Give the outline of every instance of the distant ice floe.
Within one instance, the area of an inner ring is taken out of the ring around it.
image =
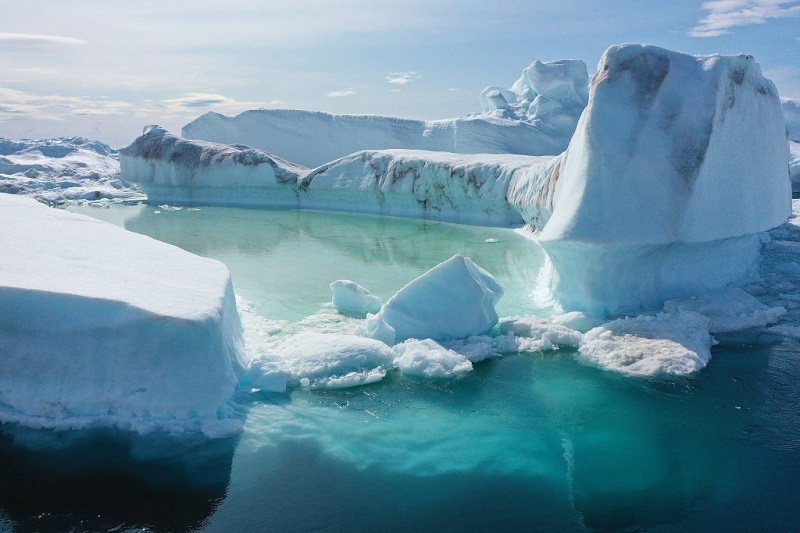
[[[104,143],[80,137],[67,137],[51,139],[25,139],[16,141],[0,138],[0,193],[5,193],[29,196],[49,205],[58,205],[70,202],[89,201],[102,199],[125,200],[144,200],[145,196],[140,190],[120,179],[117,152]]]

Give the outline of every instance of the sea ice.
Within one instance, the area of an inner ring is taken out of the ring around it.
[[[145,198],[141,191],[119,179],[118,153],[106,144],[79,137],[67,137],[52,139],[25,139],[16,141],[0,138],[0,193],[6,193],[30,196],[50,205],[57,205],[76,201],[106,199],[141,200]]]
[[[440,344],[430,339],[409,339],[392,347],[396,354],[393,365],[407,375],[429,378],[446,378],[472,370],[472,364],[468,359],[452,350],[446,348]]]
[[[160,430],[181,432],[194,430],[217,436],[241,425],[228,405],[240,373],[241,328],[229,273],[223,264],[98,220],[45,206],[29,198],[0,194],[0,337],[0,421],[45,428],[77,428],[111,426],[141,432]]]
[[[605,369],[636,376],[649,376],[665,374],[683,375],[692,373],[705,367],[711,357],[710,348],[715,343],[709,333],[708,318],[695,312],[663,313],[617,319],[590,330],[584,335],[578,351],[590,361]]]
[[[787,310],[782,307],[768,307],[740,288],[727,288],[680,300],[670,300],[665,303],[664,310],[671,313],[681,313],[690,311],[705,315],[709,320],[709,332],[714,333],[733,332],[755,327],[762,327],[776,322]]]
[[[330,284],[330,288],[332,293],[332,302],[335,308],[341,313],[355,316],[364,317],[369,313],[375,314],[379,312],[383,303],[381,299],[365,288],[349,280],[337,280]]]
[[[502,297],[503,288],[492,276],[469,259],[457,254],[409,283],[384,304],[379,313],[368,317],[366,323],[366,335],[392,345],[411,338],[420,339],[446,340],[464,338],[485,333],[497,323],[498,319],[495,309],[496,302]]]

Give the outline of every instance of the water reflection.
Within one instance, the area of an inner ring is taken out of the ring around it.
[[[187,530],[198,526],[215,508],[219,500],[224,497],[229,480],[236,439],[209,440],[201,437],[195,438],[154,435],[142,436],[111,430],[62,431],[35,430],[4,424],[0,429],[0,463],[4,467],[0,479],[0,509],[16,530],[104,530],[148,527],[157,530]]]

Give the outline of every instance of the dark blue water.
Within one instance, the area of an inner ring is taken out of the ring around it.
[[[800,345],[796,340],[741,334],[721,338],[709,366],[691,377],[647,379],[626,377],[586,365],[574,351],[515,354],[477,364],[471,373],[451,380],[421,382],[394,372],[374,385],[336,391],[296,390],[284,395],[242,391],[238,399],[247,415],[244,434],[234,439],[185,441],[156,435],[141,437],[118,433],[43,432],[5,426],[0,437],[0,524],[23,530],[88,530],[141,527],[157,530],[262,531],[307,530],[623,529],[662,530],[694,529],[797,530],[800,522]],[[326,282],[347,276],[384,295],[456,250],[472,257],[512,289],[500,315],[542,313],[524,287],[535,280],[542,256],[513,232],[430,223],[313,213],[213,210],[154,213],[148,208],[123,223],[128,227],[228,262],[237,288],[266,316],[294,321],[313,312],[328,298]]]

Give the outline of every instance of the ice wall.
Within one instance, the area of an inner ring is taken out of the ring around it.
[[[695,57],[651,46],[623,45],[611,47],[603,56],[591,84],[589,103],[566,152],[553,161],[534,167],[510,185],[509,198],[538,232],[538,238],[553,263],[552,288],[563,305],[599,313],[614,314],[659,306],[665,299],[684,296],[742,280],[754,268],[760,248],[760,233],[784,223],[790,211],[790,188],[786,162],[784,117],[774,84],[764,78],[752,57],[743,55]]]
[[[78,429],[99,426],[111,426],[143,433],[158,430],[171,432],[202,431],[211,437],[229,434],[242,427],[227,404],[238,382],[241,330],[229,273],[224,264],[194,255],[167,244],[88,217],[49,208],[29,198],[0,194],[0,330],[0,422],[13,422],[33,427]]]
[[[506,201],[506,191],[514,175],[547,157],[480,154],[461,154],[404,150],[363,151],[344,157],[312,170],[297,166],[255,149],[182,139],[156,127],[148,130],[120,153],[121,175],[123,179],[138,184],[153,203],[237,205],[318,209],[430,219],[494,226],[519,226],[523,221],[517,210]]]
[[[296,110],[251,110],[232,117],[209,112],[183,127],[182,136],[188,139],[199,139],[227,144],[239,143],[257,148],[309,167],[315,167],[361,150],[396,149],[408,149],[465,153],[503,153],[539,155],[560,153],[566,147],[571,133],[515,119],[492,116],[479,116],[433,121],[423,121],[371,115],[332,115],[327,113]]]
[[[299,175],[308,171],[304,167],[288,162],[259,150],[237,145],[223,145],[200,141],[190,141],[182,139],[157,126],[149,126],[131,145],[119,151],[121,179],[139,184],[152,202],[252,205],[276,207],[295,206],[297,202],[296,180]]]

